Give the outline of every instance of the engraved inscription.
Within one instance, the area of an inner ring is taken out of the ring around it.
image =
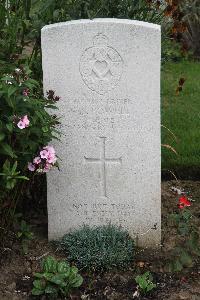
[[[78,216],[84,216],[84,220],[89,222],[96,218],[97,222],[105,223],[110,223],[112,219],[113,214],[117,216],[118,224],[119,225],[126,224],[127,218],[131,218],[134,215],[135,211],[135,205],[126,203],[106,203],[108,202],[101,203],[96,203],[88,204],[84,203],[74,203],[73,206]]]
[[[90,158],[84,157],[87,163],[96,163],[100,164],[101,172],[100,185],[101,183],[101,196],[103,197],[107,197],[107,173],[106,164],[108,163],[112,163],[117,164],[115,163],[121,164],[122,162],[122,158],[106,158],[105,149],[105,143],[106,137],[100,137],[101,143],[100,158]]]
[[[81,113],[93,114],[94,113],[99,115],[103,114],[103,115],[107,114],[118,115],[130,115],[131,107],[133,104],[134,100],[130,100],[129,98],[105,98],[105,96],[102,100],[102,98],[98,99],[98,103],[96,98],[72,98],[68,99],[68,105],[67,109],[71,112],[76,112],[81,111]]]
[[[99,34],[95,36],[93,42],[94,46],[89,48],[85,50],[81,58],[80,63],[80,72],[84,82],[91,89],[99,94],[103,95],[109,91],[117,86],[121,77],[122,71],[123,61],[119,53],[113,48],[108,45],[108,39],[104,34]]]

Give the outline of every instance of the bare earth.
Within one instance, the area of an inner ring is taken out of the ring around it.
[[[133,295],[136,290],[136,284],[134,280],[135,275],[139,268],[142,273],[150,269],[157,287],[147,296],[141,296],[135,299],[170,300],[200,300],[200,260],[196,261],[193,267],[176,274],[166,273],[164,266],[170,250],[173,246],[176,240],[176,231],[172,228],[168,226],[168,218],[169,214],[177,210],[177,194],[170,188],[175,187],[183,189],[194,201],[192,204],[192,210],[200,224],[200,181],[168,181],[162,183],[162,237],[163,235],[162,249],[157,252],[153,251],[138,251],[134,265],[127,270],[122,271],[114,270],[101,274],[92,274],[82,273],[84,279],[84,283],[80,290],[72,294],[69,299],[97,300],[124,300],[133,299]],[[60,252],[54,247],[48,244],[47,237],[47,217],[43,215],[39,215],[34,211],[27,218],[27,222],[31,224],[32,231],[34,232],[34,239],[29,246],[29,251],[27,255],[23,255],[21,251],[21,245],[16,240],[12,234],[8,238],[7,245],[2,249],[0,249],[0,300],[12,300],[39,299],[31,296],[31,291],[34,271],[40,270],[40,265],[42,258],[48,255],[52,255],[59,258],[64,258],[64,254]],[[40,299],[46,299],[45,297],[41,297]]]

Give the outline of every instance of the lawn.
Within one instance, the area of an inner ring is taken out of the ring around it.
[[[200,173],[200,62],[196,62],[182,61],[184,62],[172,63],[168,63],[163,66],[161,83],[162,87],[161,92],[162,106],[162,125],[166,126],[176,137],[176,140],[173,136],[167,129],[162,128],[162,143],[171,145],[177,152],[177,155],[168,149],[162,147],[162,170],[165,175],[170,171],[175,173],[180,178],[191,178],[195,179],[199,177]],[[176,95],[176,90],[180,78],[185,78],[186,80],[183,86],[183,91]]]

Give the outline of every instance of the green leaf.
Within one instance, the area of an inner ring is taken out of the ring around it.
[[[44,294],[44,291],[36,288],[33,288],[31,292],[33,294],[31,295],[38,296]]]
[[[74,266],[72,266],[70,270],[70,272],[72,275],[76,275],[78,272],[78,268]]]
[[[0,142],[5,138],[5,134],[4,133],[0,133]]]
[[[6,172],[4,173],[10,173],[10,161],[8,159],[4,162],[3,166],[3,170]]]
[[[49,104],[44,107],[46,108],[55,109],[59,109],[57,107],[51,104]]]
[[[14,153],[10,145],[6,143],[2,143],[1,146],[5,154],[9,155],[10,157],[15,158],[17,157]]]
[[[191,219],[192,215],[190,211],[188,210],[184,210],[182,214],[184,219],[187,221],[190,219]]]
[[[57,295],[57,289],[56,288],[49,285],[45,288],[45,293],[48,294],[53,294]]]
[[[180,261],[182,265],[188,267],[193,265],[193,261],[191,256],[185,251],[182,251],[181,255],[180,256]]]
[[[184,235],[188,235],[189,231],[189,228],[187,223],[183,222],[179,222],[179,229],[178,227],[180,234],[186,236]]]
[[[16,92],[18,88],[12,85],[10,85],[8,89],[8,97],[9,97]]]
[[[45,286],[45,282],[41,280],[37,279],[33,281],[33,284],[36,289],[43,290]]]
[[[45,272],[44,274],[43,272],[43,276],[46,280],[50,281],[53,275],[53,273],[51,273]]]
[[[10,180],[12,181],[7,180],[6,184],[6,188],[11,190],[12,189],[13,189],[16,184],[16,180],[14,179]]]
[[[83,279],[81,275],[79,274],[77,274],[76,278],[73,280],[72,285],[74,287],[80,287],[82,284],[83,283]]]
[[[11,132],[13,131],[13,127],[12,123],[8,123],[7,125],[6,123],[6,127],[10,133]]]
[[[17,168],[17,164],[18,164],[16,160],[12,167],[11,171],[12,175],[13,173],[14,175]]]
[[[25,180],[29,181],[30,179],[28,177],[24,176],[17,176],[14,178],[19,179]]]
[[[17,232],[17,238],[20,238],[22,236],[22,232]]]
[[[43,273],[34,273],[34,277],[42,279],[40,278],[43,278]]]
[[[179,260],[178,258],[177,260],[175,260],[173,264],[173,268],[174,272],[178,272],[182,270],[183,268],[183,266]]]
[[[57,274],[53,276],[52,277],[50,281],[55,284],[60,285],[62,284],[65,277],[64,274]]]
[[[152,289],[156,287],[156,284],[155,284],[151,282],[151,283],[148,284],[146,288],[146,292],[148,292],[152,290]]]
[[[65,273],[65,274],[67,277],[66,273],[67,274],[69,275],[70,271],[70,267],[68,263],[64,261],[60,261],[62,262],[58,262],[57,267],[58,274],[59,273]]]
[[[148,273],[147,276],[148,280],[151,281],[153,280],[153,277],[151,273],[150,272],[146,272]]]
[[[45,127],[42,127],[42,131],[45,133],[49,131],[49,129],[46,125]]]
[[[55,273],[57,270],[57,263],[55,259],[51,256],[48,256],[43,262],[43,268],[44,272],[50,272]]]
[[[140,276],[138,274],[135,278],[136,283],[139,284],[140,280]]]

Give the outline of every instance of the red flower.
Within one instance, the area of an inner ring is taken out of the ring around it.
[[[183,208],[191,206],[191,202],[188,200],[186,196],[183,196],[179,198],[179,202],[178,206],[180,209],[184,209]]]

